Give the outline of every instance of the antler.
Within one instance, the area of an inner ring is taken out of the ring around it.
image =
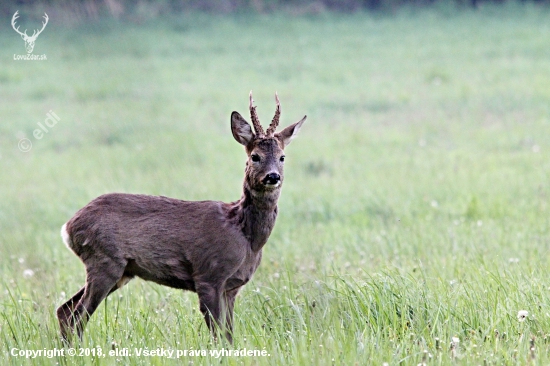
[[[33,38],[37,38],[40,33],[44,30],[48,22],[49,18],[45,12],[45,15],[43,17],[45,20],[45,22],[43,22],[43,26],[41,30],[37,32],[37,30],[34,31],[32,36],[30,37]]]
[[[28,37],[26,33],[26,29],[24,33],[20,31],[19,30],[19,25],[16,29],[16,19],[19,18],[18,11],[16,11],[16,12],[12,18],[11,24],[13,29],[19,34],[22,36],[24,36]]]
[[[259,121],[259,119],[256,112],[256,108],[253,104],[252,91],[250,91],[250,95],[249,96],[250,102],[249,106],[251,117],[252,123],[257,137],[263,137],[265,134],[263,129]]]
[[[32,36],[28,36],[26,33],[27,29],[26,28],[24,32],[19,31],[19,27],[18,25],[16,29],[16,21],[19,17],[18,12],[17,10],[16,12],[12,18],[11,24],[13,29],[19,34],[24,37],[30,39],[36,39],[40,33],[44,30],[49,20],[49,18],[46,13],[43,17],[45,20],[45,22],[43,22],[43,26],[41,30],[34,30]]]
[[[276,111],[271,123],[266,132],[267,136],[273,136],[274,133],[279,123],[280,113],[280,102],[276,91],[275,95],[276,105]]]

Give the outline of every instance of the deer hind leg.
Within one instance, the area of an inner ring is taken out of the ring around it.
[[[90,260],[93,264],[87,264],[87,277],[85,287],[80,291],[70,300],[58,309],[58,316],[63,338],[67,341],[69,333],[73,333],[75,328],[80,339],[86,323],[102,301],[112,292],[119,288],[118,283],[123,279],[125,264],[121,264],[112,259],[107,260],[103,257],[99,264]],[[75,305],[77,298],[78,302]]]
[[[56,312],[62,334],[64,339],[67,340],[67,334],[70,330],[69,325],[70,319],[73,315],[75,306],[78,304],[81,299],[86,287],[84,286],[70,299],[59,307]]]

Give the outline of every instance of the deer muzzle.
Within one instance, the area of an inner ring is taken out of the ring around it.
[[[281,180],[281,178],[279,174],[274,172],[266,175],[262,181],[263,184],[266,185],[270,186],[270,185],[274,186],[278,186],[280,184]]]

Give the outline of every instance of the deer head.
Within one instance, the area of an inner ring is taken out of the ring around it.
[[[42,29],[38,30],[34,30],[32,36],[28,36],[26,33],[27,29],[23,32],[19,31],[19,25],[16,29],[16,20],[19,16],[17,10],[12,19],[11,24],[13,28],[17,33],[21,35],[22,38],[25,42],[25,46],[28,54],[32,53],[36,40],[39,34],[43,31],[47,24],[49,19],[46,13],[43,17],[45,20],[43,23]]]
[[[276,109],[275,114],[270,125],[265,132],[259,121],[252,96],[252,91],[249,97],[250,102],[249,106],[252,124],[254,128],[254,133],[250,126],[238,112],[233,112],[231,116],[231,127],[233,135],[237,142],[245,146],[248,157],[246,167],[245,184],[245,188],[250,189],[252,193],[261,194],[276,191],[281,187],[283,180],[283,169],[285,157],[284,152],[285,148],[297,134],[302,125],[306,119],[306,115],[299,121],[276,133],[275,131],[279,123],[280,111],[281,113],[279,98],[275,93]]]

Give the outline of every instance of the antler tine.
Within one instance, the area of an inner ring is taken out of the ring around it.
[[[16,21],[19,17],[18,11],[16,11],[13,16],[12,19],[12,26],[16,27],[15,26],[15,23]]]
[[[19,32],[19,27],[18,25],[16,29],[16,21],[19,17],[18,12],[17,10],[16,12],[12,18],[11,25],[12,23],[12,27],[18,34],[22,35],[26,35],[26,29],[24,33],[20,31]]]
[[[280,113],[280,103],[277,92],[275,94],[276,105],[276,109],[275,114],[271,123],[266,132],[268,136],[272,136],[274,134],[277,127],[279,123]]]
[[[45,15],[43,17],[45,20],[45,22],[42,22],[43,25],[41,30],[37,30],[34,32],[38,31],[38,34],[37,32],[36,37],[43,31],[48,23],[49,19],[49,18],[45,12]],[[33,35],[34,37],[34,34]]]
[[[259,119],[256,112],[256,108],[253,104],[253,102],[252,91],[251,90],[249,96],[250,102],[249,106],[251,117],[252,123],[257,137],[263,137],[265,134],[263,129],[259,121]]]

